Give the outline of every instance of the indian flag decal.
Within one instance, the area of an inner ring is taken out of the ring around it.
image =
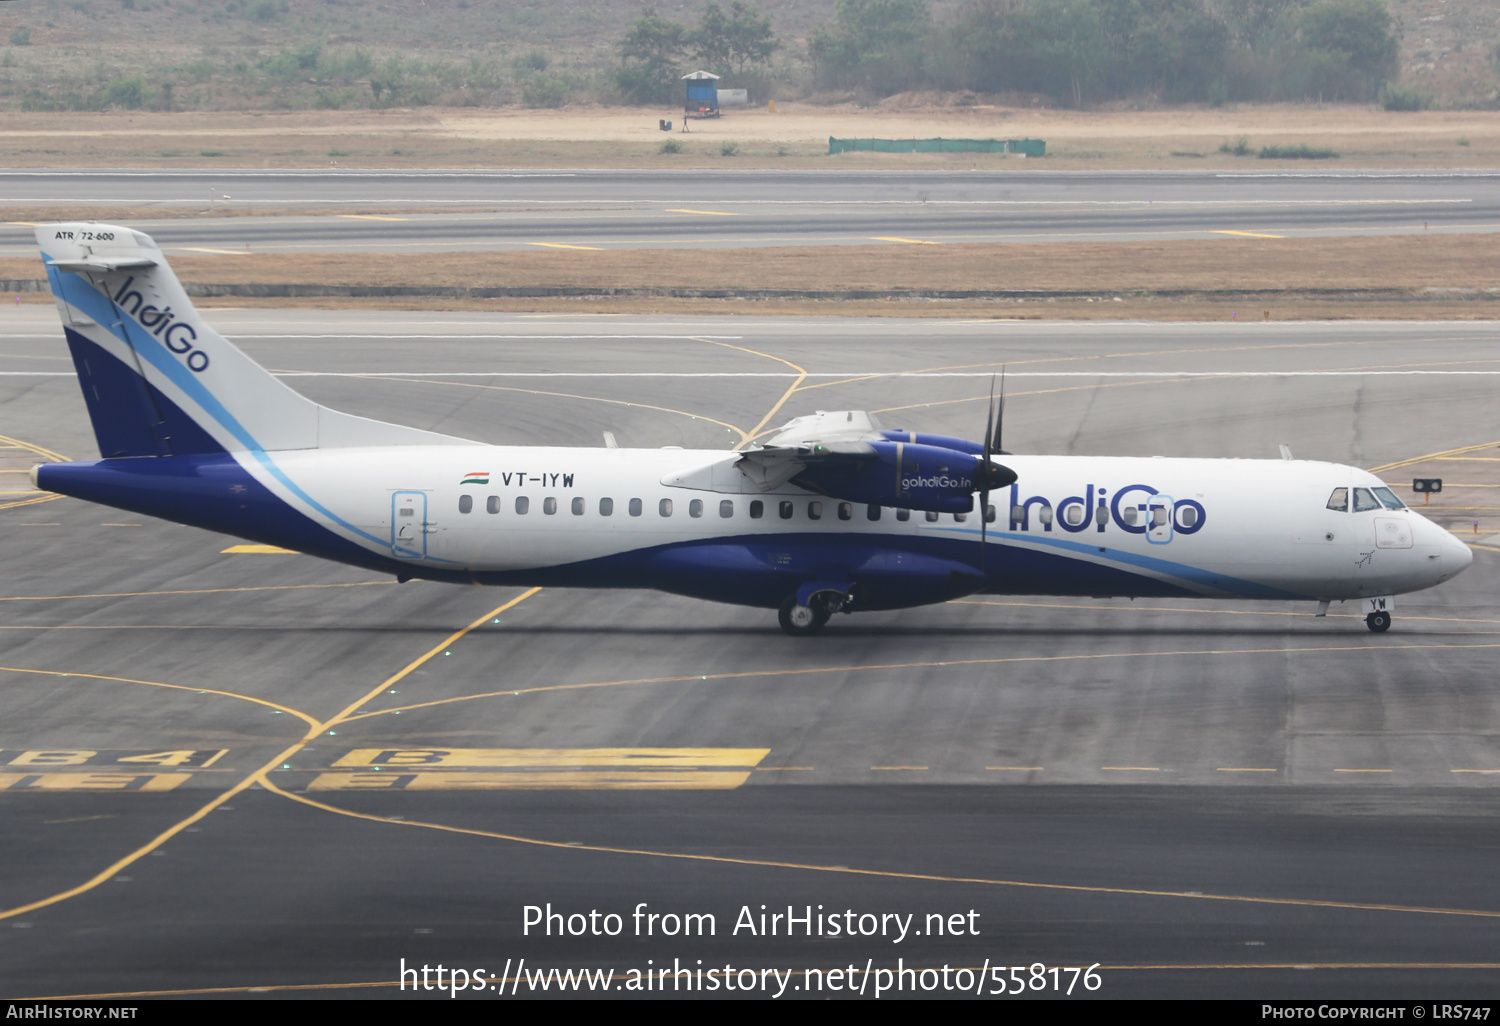
[[[463,485],[485,485],[489,483],[490,476],[488,472],[470,472],[464,476],[460,483]]]

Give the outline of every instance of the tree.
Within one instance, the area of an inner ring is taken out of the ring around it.
[[[688,36],[687,28],[680,23],[663,19],[654,8],[648,8],[633,23],[619,46],[623,58],[636,60],[648,65],[659,67],[674,64],[680,57]]]
[[[862,86],[878,93],[888,94],[912,87],[922,81],[922,48],[931,30],[931,15],[925,0],[838,0],[833,30],[821,29],[809,35],[809,55],[820,77],[837,84]]]
[[[676,90],[678,69],[688,41],[689,32],[683,24],[662,18],[654,8],[648,8],[633,23],[618,47],[624,61],[616,73],[617,82],[623,90],[641,101],[666,102]]]
[[[1395,76],[1398,68],[1399,43],[1391,33],[1391,18],[1383,0],[1318,0],[1303,11],[1298,22],[1301,40],[1308,53],[1309,64],[1313,71],[1308,86],[1331,99],[1369,99],[1374,97],[1383,83]]]
[[[1339,54],[1345,57],[1351,69],[1370,76],[1388,77],[1395,73],[1400,43],[1391,35],[1391,17],[1383,0],[1320,0],[1305,9],[1299,21],[1303,38],[1310,47]]]
[[[728,17],[715,0],[710,0],[705,6],[697,29],[690,34],[695,57],[706,65],[743,74],[747,65],[765,64],[782,45],[772,34],[770,19],[737,0],[731,3]]]
[[[698,28],[689,35],[694,49],[694,56],[703,63],[726,69],[730,62],[730,22],[717,2],[710,0],[703,9]]]
[[[1283,42],[1295,23],[1295,16],[1305,4],[1307,0],[1233,0],[1222,5],[1221,9],[1236,42],[1252,50],[1262,50]]]
[[[732,18],[729,23],[730,41],[730,56],[737,72],[743,73],[747,64],[766,64],[782,44],[773,35],[769,18],[736,0],[731,5]]]

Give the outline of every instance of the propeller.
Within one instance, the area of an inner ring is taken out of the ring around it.
[[[994,375],[992,375],[988,405],[988,416],[984,439],[982,461],[976,472],[980,485],[981,542],[981,555],[980,570],[984,572],[987,547],[987,530],[990,488],[1002,487],[1016,480],[1016,475],[1009,468],[997,467],[990,462],[991,455],[996,452],[1004,453],[1002,446],[1005,397],[1005,368],[1002,366],[998,418],[996,414]]]

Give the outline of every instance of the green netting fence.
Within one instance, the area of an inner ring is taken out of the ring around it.
[[[897,152],[967,152],[1016,153],[1028,156],[1045,156],[1045,141],[1034,139],[947,139],[943,138],[894,140],[888,139],[838,139],[829,137],[829,154],[851,151]]]

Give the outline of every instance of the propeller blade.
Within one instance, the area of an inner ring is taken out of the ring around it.
[[[989,396],[987,403],[987,422],[984,437],[984,449],[983,454],[986,462],[990,454],[990,440],[994,426],[994,377],[992,373]]]
[[[1005,400],[1005,367],[1002,365],[1001,380],[1001,386],[999,404],[999,415],[994,425],[994,435],[992,444],[987,438],[986,446],[996,452],[1004,452],[1002,443]]]
[[[994,375],[992,374],[989,396],[987,403],[987,423],[984,436],[983,461],[981,469],[984,484],[980,492],[981,538],[980,568],[982,575],[985,571],[985,563],[987,543],[988,476],[991,432],[994,425]]]

